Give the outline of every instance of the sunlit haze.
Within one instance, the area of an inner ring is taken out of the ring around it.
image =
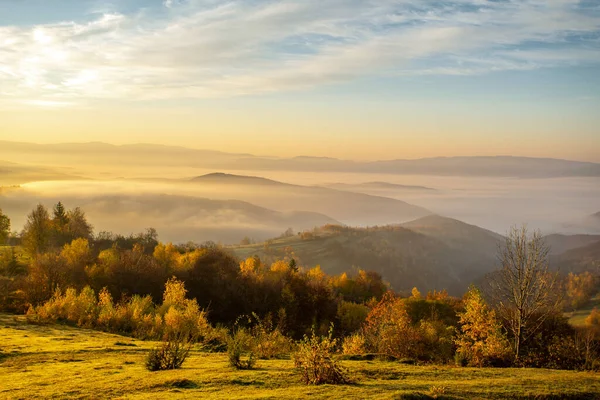
[[[466,155],[511,155],[600,161],[600,9],[596,1],[483,1],[479,0],[431,1],[266,1],[132,0],[112,2],[97,0],[7,0],[0,2],[0,139],[42,143],[102,141],[115,144],[154,143],[272,156],[312,155],[364,160]]]
[[[600,399],[600,0],[0,0],[0,399],[345,399]]]

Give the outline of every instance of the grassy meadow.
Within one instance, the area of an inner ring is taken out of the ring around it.
[[[569,323],[574,326],[584,326],[586,318],[587,318],[594,308],[600,309],[600,293],[598,293],[582,308],[567,314],[567,317],[569,317]]]
[[[22,318],[0,313],[0,399],[65,398],[108,398],[141,399],[168,398],[245,399],[256,398],[269,399],[328,398],[361,399],[365,398],[402,399],[448,398],[453,399],[600,399],[600,374],[589,372],[560,371],[539,369],[492,369],[458,368],[450,366],[416,366],[384,361],[341,361],[355,383],[348,385],[305,386],[301,383],[290,359],[274,360],[259,360],[256,369],[248,371],[236,371],[228,365],[227,355],[222,353],[207,353],[195,348],[180,370],[150,372],[145,369],[145,354],[157,343],[130,339],[132,338],[62,325],[30,325]]]

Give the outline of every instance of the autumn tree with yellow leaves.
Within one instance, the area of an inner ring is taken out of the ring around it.
[[[459,313],[459,322],[461,329],[455,341],[457,348],[457,353],[461,359],[465,360],[468,365],[482,367],[488,365],[502,364],[510,355],[510,349],[508,341],[502,331],[501,324],[497,319],[494,310],[490,309],[486,303],[480,291],[476,287],[472,286],[464,297],[464,312]]]

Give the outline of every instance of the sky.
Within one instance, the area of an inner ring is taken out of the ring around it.
[[[600,0],[551,0],[304,0],[300,1],[236,0],[0,0],[0,139],[44,143],[101,141],[118,144],[145,142],[278,156],[314,155],[354,159],[380,159],[464,155],[511,155],[564,158],[600,162]]]

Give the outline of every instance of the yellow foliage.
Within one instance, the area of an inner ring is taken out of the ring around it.
[[[365,353],[365,338],[360,334],[356,333],[351,335],[344,338],[342,345],[342,353],[352,355]]]
[[[307,271],[307,276],[312,280],[316,281],[320,281],[324,280],[325,276],[326,276],[319,265],[318,265],[313,268]]]
[[[177,268],[182,271],[188,270],[192,268],[201,257],[206,254],[207,251],[204,249],[196,249],[194,250],[180,255],[178,259]]]
[[[367,317],[364,329],[365,337],[371,347],[379,353],[390,355],[399,358],[416,358],[417,354],[416,344],[420,341],[418,329],[412,325],[404,302],[400,299],[396,297],[390,292],[387,292],[380,302],[373,308]]]
[[[172,243],[164,244],[160,243],[154,248],[153,256],[161,266],[170,271],[177,265],[179,258],[180,254]]]
[[[585,320],[585,324],[590,327],[600,328],[600,312],[595,306],[588,316]]]
[[[83,238],[79,238],[74,240],[69,244],[64,245],[64,246],[60,253],[61,257],[65,259],[68,265],[72,266],[77,265],[85,265],[89,261],[91,253],[88,240]]]
[[[107,249],[100,252],[98,256],[98,262],[105,265],[112,265],[116,264],[119,260],[119,253],[116,249],[112,248],[111,249]]]
[[[569,273],[566,284],[566,293],[569,304],[573,309],[579,309],[587,303],[595,293],[596,289],[596,280],[592,274],[586,271],[580,274]]]
[[[461,332],[458,336],[455,342],[457,346],[457,353],[461,354],[466,358],[470,365],[481,367],[485,365],[490,359],[504,359],[509,356],[510,350],[506,337],[502,334],[500,325],[493,310],[489,309],[479,290],[473,287],[465,294],[464,301],[465,311],[459,314],[459,322],[461,326]]]
[[[240,271],[245,275],[253,275],[251,274],[257,275],[263,272],[264,267],[259,257],[250,257],[240,263]]]
[[[289,271],[289,263],[288,263],[283,260],[278,260],[271,265],[270,270],[271,272],[280,273],[281,273]]]
[[[413,299],[417,299],[417,300],[422,298],[420,291],[415,287],[414,286],[411,292],[411,296]]]
[[[165,290],[163,296],[163,307],[166,308],[172,306],[184,308],[186,304],[186,297],[187,291],[183,282],[178,280],[174,277],[170,278],[165,285]]]

